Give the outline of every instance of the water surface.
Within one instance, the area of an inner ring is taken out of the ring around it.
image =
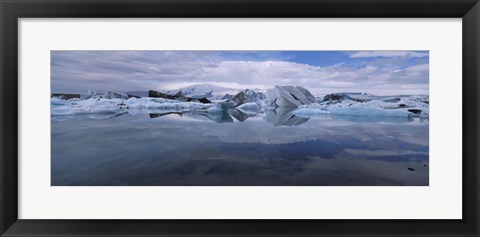
[[[100,115],[65,117],[52,117],[52,185],[57,186],[197,186],[293,186],[367,186],[428,185],[429,163],[428,120],[397,118],[377,118],[324,116],[304,118],[293,115],[290,108],[279,108],[254,115],[233,109],[227,113],[213,115],[185,113],[122,115]]]

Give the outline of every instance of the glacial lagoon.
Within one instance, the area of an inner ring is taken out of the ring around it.
[[[127,113],[111,115],[78,115],[71,117],[52,117],[51,128],[51,185],[56,186],[405,186],[429,186],[429,119],[419,118],[344,116],[329,114],[303,117],[291,113],[294,108],[280,107],[251,115],[235,109],[214,115],[190,113],[138,114]]]

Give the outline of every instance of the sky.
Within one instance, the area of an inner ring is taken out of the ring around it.
[[[326,94],[336,92],[362,92],[380,95],[428,94],[429,82],[429,51],[423,51],[162,51],[105,51],[101,50],[87,51],[56,50],[51,52],[51,88],[53,93],[81,93],[87,90],[102,91],[116,91],[123,92],[157,90],[162,91],[179,89],[193,85],[208,83],[213,85],[242,90],[248,88],[268,89],[278,85],[302,86],[315,94]]]

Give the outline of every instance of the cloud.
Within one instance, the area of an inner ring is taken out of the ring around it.
[[[429,68],[429,64],[421,64],[412,66],[406,68],[405,71],[414,72],[428,72]]]
[[[418,52],[412,51],[389,51],[380,50],[376,51],[361,51],[350,54],[350,58],[360,58],[381,57],[400,57],[415,58],[426,57],[430,54],[429,53],[425,51]]]
[[[257,59],[250,54],[247,61],[235,54],[235,60],[223,56],[217,51],[52,51],[51,58],[52,92],[79,92],[87,90],[142,91],[153,89],[158,90],[170,90],[200,83],[211,83],[231,88],[258,88],[267,89],[277,85],[300,85],[315,93],[323,94],[334,92],[350,91],[365,92],[377,94],[407,94],[428,93],[428,63],[423,62],[412,64],[401,58],[391,59],[363,59],[359,62],[350,63],[347,55],[346,62],[323,67],[283,60],[277,57],[271,60]]]

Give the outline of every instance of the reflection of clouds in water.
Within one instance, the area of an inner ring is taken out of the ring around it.
[[[228,124],[202,123],[187,125],[180,122],[177,126],[180,133],[183,128],[185,133],[195,133],[194,137],[207,137],[215,142],[235,144],[229,148],[236,147],[242,149],[251,149],[240,144],[252,144],[252,148],[259,144],[272,145],[289,145],[297,149],[304,149],[300,146],[313,142],[315,147],[327,142],[331,145],[324,145],[317,153],[325,153],[324,148],[342,147],[331,156],[337,158],[350,158],[389,159],[393,161],[410,160],[422,161],[428,158],[428,123],[416,121],[400,123],[396,122],[355,122],[347,120],[332,119],[331,117],[325,116],[310,119],[309,121],[298,126],[276,126],[261,120],[251,120],[241,123],[237,122]],[[313,150],[307,146],[306,150]],[[187,128],[196,128],[185,130]]]
[[[388,150],[370,150],[354,149],[350,149],[348,148],[343,151],[355,155],[374,156],[390,156],[409,155],[415,155],[419,154],[428,155],[428,152],[424,152],[408,150],[394,150],[396,151]]]
[[[313,118],[298,126],[276,126],[264,118],[265,114],[249,118],[243,122],[215,123],[209,117],[189,114],[170,114],[152,118],[148,115],[127,115],[105,120],[93,120],[85,117],[59,122],[52,122],[52,180],[53,184],[102,185],[428,185],[428,155],[428,123],[410,122],[357,122],[324,116]],[[204,120],[199,120],[192,116],[199,116]],[[415,168],[414,173],[406,168]],[[422,142],[414,143],[415,139]]]
[[[207,117],[195,115],[187,114],[182,116],[176,115],[168,115],[163,117],[151,119],[147,121],[142,116],[141,119],[134,117],[133,122],[137,121],[141,123],[148,122],[147,124],[156,123],[163,129],[168,129],[174,132],[168,136],[177,136],[186,139],[208,137],[216,142],[235,143],[289,144],[288,143],[311,141],[314,140],[321,140],[336,143],[341,143],[347,141],[355,141],[364,143],[364,145],[373,149],[382,149],[389,148],[395,150],[404,150],[398,146],[399,142],[419,146],[423,146],[428,147],[428,123],[411,122],[405,123],[371,123],[363,122],[357,123],[346,120],[333,119],[329,117],[321,117],[313,118],[308,122],[304,123],[299,126],[283,126],[275,127],[273,124],[265,123],[265,118],[259,117],[250,118],[244,122],[222,123],[212,123]],[[183,134],[191,134],[188,138],[181,136]],[[173,139],[176,137],[169,137]]]
[[[191,126],[196,127],[193,131],[199,136],[206,135],[216,137],[219,141],[231,143],[254,143],[277,144],[315,140],[319,139],[334,142],[338,142],[344,139],[353,139],[364,142],[368,142],[389,141],[394,142],[399,141],[424,146],[428,146],[428,136],[425,140],[425,133],[428,133],[428,121],[423,121],[415,120],[411,121],[405,120],[381,120],[380,122],[364,120],[357,121],[355,118],[342,117],[319,116],[308,119],[299,117],[291,114],[288,108],[278,108],[275,110],[269,110],[255,116],[248,116],[235,110],[228,113],[208,114],[186,113],[181,116],[175,115],[168,115],[155,119],[162,120],[174,120],[180,124],[170,124],[175,127],[180,131],[186,127]],[[200,121],[208,121],[216,123],[197,123]],[[221,125],[221,123],[229,123],[226,125]]]
[[[385,143],[401,141],[406,143],[410,143],[423,146],[428,146],[428,136],[425,140],[425,133],[428,132],[428,124],[423,124],[423,127],[411,126],[414,122],[402,124],[396,123],[387,124],[365,123],[358,123],[334,120],[327,118],[318,119],[312,118],[309,122],[305,123],[300,126],[290,127],[276,127],[272,128],[273,125],[265,123],[261,121],[250,121],[243,123],[234,123],[225,125],[202,123],[203,124],[192,125],[198,128],[198,132],[202,131],[204,133],[199,135],[205,135],[217,137],[221,142],[238,143],[254,143],[277,144],[297,142],[319,139],[334,142],[338,142],[347,139],[353,139],[364,142],[375,142],[381,140]],[[227,125],[229,129],[221,129]]]
[[[332,174],[340,171],[344,176],[336,179],[336,185],[343,185],[349,182],[354,182],[358,185],[385,185],[385,183],[390,183],[390,185],[401,185],[405,183],[409,183],[409,185],[428,185],[428,167],[426,167],[421,163],[393,162],[388,162],[375,160],[347,159],[323,159],[319,157],[312,157],[312,162],[309,163],[306,171],[299,175],[307,177],[312,174],[317,173]],[[407,167],[415,168],[416,172],[409,171]],[[358,177],[362,177],[362,179],[358,181]]]

